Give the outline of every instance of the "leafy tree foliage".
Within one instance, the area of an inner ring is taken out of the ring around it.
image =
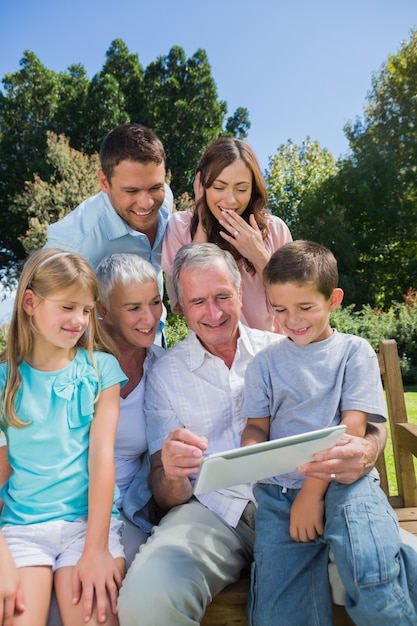
[[[269,207],[273,213],[285,221],[292,232],[293,238],[297,239],[301,238],[304,219],[304,207],[308,205],[311,198],[318,191],[325,180],[336,173],[338,169],[333,156],[326,150],[321,148],[319,142],[313,142],[308,138],[299,147],[290,140],[279,147],[276,155],[270,158],[267,173],[267,180],[269,196]]]
[[[32,183],[38,195],[42,185],[57,184],[56,174],[47,143],[47,131],[68,137],[70,147],[89,155],[96,154],[105,135],[118,124],[131,121],[147,124],[159,135],[166,148],[168,167],[171,171],[171,183],[175,196],[192,192],[192,181],[196,165],[207,144],[223,133],[235,133],[243,138],[250,125],[247,110],[239,107],[233,116],[226,119],[227,107],[225,102],[219,100],[206,53],[200,49],[188,60],[180,47],[174,46],[166,57],[160,57],[143,70],[137,54],[131,54],[122,40],[115,38],[107,51],[102,70],[89,80],[82,64],[71,65],[66,72],[57,74],[45,68],[33,52],[26,51],[22,58],[20,71],[4,76],[0,93],[0,210],[3,226],[0,236],[0,267],[23,258],[28,247],[27,237],[28,219],[40,219],[32,203],[27,215],[28,191]],[[41,207],[43,225],[47,216]],[[58,215],[54,210],[48,220]]]
[[[59,104],[55,115],[50,121],[50,129],[54,131],[57,135],[71,136],[71,143],[74,148],[80,150],[84,145],[86,141],[86,131],[83,112],[87,110],[88,102],[89,85],[90,83],[85,68],[79,64],[75,64],[70,66],[66,72],[63,72],[58,75],[59,85]]]
[[[125,109],[130,120],[139,122],[143,118],[145,106],[145,101],[143,87],[143,68],[139,61],[138,54],[130,53],[125,43],[120,39],[114,39],[106,53],[106,59],[101,74],[102,76],[111,75],[116,79],[120,90],[123,94],[125,101]]]
[[[351,155],[337,163],[316,144],[304,143],[300,148],[290,143],[280,148],[277,155],[270,160],[268,175],[271,208],[287,222],[296,238],[304,237],[320,242],[332,249],[338,260],[342,286],[345,291],[345,302],[360,305],[366,304],[387,308],[394,302],[400,302],[408,289],[416,287],[417,265],[417,245],[415,219],[417,204],[417,33],[413,31],[409,42],[403,45],[397,55],[391,55],[379,74],[374,75],[363,119],[344,129],[351,145]]]
[[[234,116],[229,117],[226,124],[226,132],[225,134],[232,137],[236,137],[243,140],[248,136],[248,132],[250,128],[251,124],[249,118],[248,110],[242,107],[238,107],[233,115]]]
[[[68,139],[47,131],[47,145],[46,160],[53,172],[49,181],[44,181],[36,174],[33,181],[26,182],[23,192],[17,195],[13,206],[14,210],[25,213],[28,217],[29,226],[25,234],[21,237],[21,241],[27,254],[45,245],[47,226],[68,214],[71,210],[86,198],[99,192],[97,173],[99,163],[98,154],[89,156],[70,148]]]
[[[26,217],[24,213],[16,214],[9,210],[15,193],[22,189],[25,181],[31,179],[35,172],[44,177],[48,175],[48,166],[44,158],[46,146],[46,133],[58,107],[60,89],[57,75],[44,67],[33,53],[26,51],[21,61],[21,70],[13,74],[7,74],[3,79],[4,93],[0,93],[0,209],[2,221],[2,227],[0,235],[0,247],[4,250],[0,261],[2,265],[9,260],[22,255],[22,249],[17,237],[26,227]]]
[[[417,31],[413,30],[409,41],[404,44],[396,55],[391,55],[378,74],[374,76],[363,120],[345,128],[353,154],[343,173],[344,202],[353,227],[359,229],[363,282],[374,294],[376,286],[375,302],[385,307],[393,300],[399,300],[409,287],[416,287],[417,265],[416,212],[417,203]],[[347,189],[348,183],[355,192],[348,198]]]

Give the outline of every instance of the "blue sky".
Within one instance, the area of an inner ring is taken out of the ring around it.
[[[344,124],[362,114],[367,93],[371,87],[372,74],[378,71],[391,53],[395,54],[403,41],[409,40],[411,28],[417,27],[417,0],[153,0],[75,0],[61,2],[49,0],[0,0],[0,77],[18,70],[24,49],[32,50],[45,66],[55,71],[63,71],[72,63],[83,63],[90,78],[102,67],[107,49],[114,38],[122,38],[131,52],[137,53],[144,67],[161,55],[167,55],[172,45],[180,45],[189,57],[199,48],[206,50],[220,99],[227,101],[229,115],[240,105],[248,108],[252,125],[247,140],[255,151],[263,169],[268,166],[268,158],[276,153],[278,147],[289,139],[298,145],[308,136],[330,150],[336,157],[347,153],[348,145],[342,129]]]

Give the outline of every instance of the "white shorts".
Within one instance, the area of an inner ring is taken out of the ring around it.
[[[58,520],[28,525],[5,525],[1,530],[17,567],[44,566],[51,566],[53,571],[62,567],[75,566],[83,552],[87,527],[87,517],[82,517],[72,521]],[[109,550],[113,558],[124,557],[123,547],[120,539],[124,525],[122,521],[115,518],[111,518],[109,537]]]

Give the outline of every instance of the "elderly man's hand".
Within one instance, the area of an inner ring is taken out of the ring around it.
[[[300,474],[325,480],[329,480],[330,476],[334,474],[333,478],[340,483],[351,484],[370,471],[374,466],[378,457],[379,449],[377,438],[373,437],[360,438],[345,433],[333,447],[318,453],[314,455],[314,461],[298,467],[297,470]]]
[[[170,432],[167,438],[162,444],[161,457],[165,477],[169,480],[191,476],[197,473],[199,469],[203,455],[203,451],[207,449],[207,439],[184,428],[182,429],[176,429]]]

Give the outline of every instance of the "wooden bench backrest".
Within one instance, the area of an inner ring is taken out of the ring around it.
[[[398,493],[393,493],[388,482],[386,464],[389,460],[386,453],[380,457],[377,465],[381,478],[381,485],[394,508],[412,507],[417,506],[417,486],[413,455],[417,457],[417,425],[408,423],[403,384],[397,347],[395,340],[382,340],[379,346],[378,358],[386,396],[388,415],[388,425],[391,432],[392,448],[392,454],[395,470]]]

